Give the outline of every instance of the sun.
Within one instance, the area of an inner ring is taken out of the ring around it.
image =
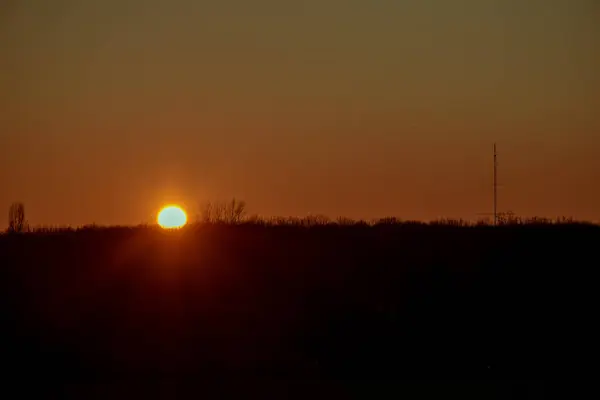
[[[184,226],[187,222],[187,216],[184,210],[180,207],[176,205],[168,205],[161,209],[157,217],[157,221],[160,226],[165,229],[171,229],[180,228]]]

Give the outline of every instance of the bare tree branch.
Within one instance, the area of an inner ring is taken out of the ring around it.
[[[9,211],[9,225],[8,230],[9,232],[20,233],[25,231],[26,224],[25,221],[25,212],[23,203],[18,202],[10,205]]]

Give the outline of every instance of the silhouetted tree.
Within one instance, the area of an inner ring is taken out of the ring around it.
[[[242,222],[246,212],[246,204],[244,201],[240,201],[233,198],[231,202],[227,206],[225,209],[226,218],[228,223],[232,224],[236,224]]]
[[[336,219],[336,223],[341,226],[350,226],[354,224],[356,222],[349,218],[341,216]]]
[[[246,212],[246,203],[233,198],[230,202],[207,202],[203,207],[201,213],[201,221],[205,223],[217,223],[238,224],[243,222]]]
[[[9,223],[8,232],[22,233],[25,229],[25,212],[23,203],[18,202],[10,205],[9,211]]]
[[[251,215],[246,217],[244,222],[251,224],[258,225],[264,225],[266,221],[257,214],[253,214]]]
[[[398,218],[394,217],[383,217],[385,218],[380,218],[374,221],[373,225],[395,225],[401,223],[401,222]]]
[[[316,226],[321,226],[329,224],[331,222],[329,218],[327,216],[319,214],[311,214],[307,216],[302,220],[303,224],[304,225],[309,227]]]
[[[212,217],[213,219],[213,206],[212,202],[206,202],[203,206],[200,214],[201,214],[200,220],[204,223],[209,223],[213,222]]]
[[[213,203],[213,211],[212,222],[216,223],[220,223],[224,222],[225,209],[225,205],[222,203]]]

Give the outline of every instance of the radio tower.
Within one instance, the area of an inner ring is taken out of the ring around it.
[[[497,156],[496,143],[494,143],[493,155],[494,161],[493,183],[493,208],[494,222],[494,226],[496,226],[498,221],[497,216]]]

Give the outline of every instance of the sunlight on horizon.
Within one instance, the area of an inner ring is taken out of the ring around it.
[[[187,222],[187,216],[185,212],[182,208],[177,205],[168,205],[161,209],[157,216],[157,222],[161,228],[166,229],[175,229],[183,227]]]

